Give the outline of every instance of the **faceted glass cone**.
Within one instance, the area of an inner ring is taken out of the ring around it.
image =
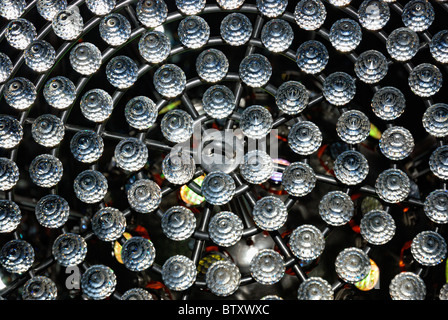
[[[23,287],[22,296],[23,300],[56,300],[57,296],[57,287],[55,283],[49,278],[45,276],[34,276],[26,282]]]
[[[323,89],[322,91],[323,95],[328,102],[334,105],[339,106],[345,105],[351,101],[354,97],[356,93],[355,79],[346,73],[342,72],[336,72],[331,74],[326,77],[323,83]]]
[[[432,173],[439,178],[444,180],[448,180],[448,146],[441,146],[437,148],[436,148],[431,155],[429,161],[429,166]]]
[[[70,233],[63,233],[55,239],[52,248],[52,253],[58,263],[59,264],[64,267],[69,267],[78,265],[84,261],[87,253],[87,244],[84,238],[78,234]]]
[[[412,135],[410,131],[404,127],[398,126],[393,126],[388,128],[383,132],[379,141],[379,147],[384,156],[389,159],[394,160],[400,160],[404,159],[409,156],[412,152],[414,148],[414,140]]]
[[[358,16],[359,22],[361,26],[369,30],[374,31],[382,29],[386,25],[390,18],[390,10],[388,4],[382,1],[378,0],[364,0],[361,4],[358,10]]]
[[[35,214],[38,222],[41,225],[48,228],[57,228],[61,227],[65,224],[69,217],[70,212],[70,208],[68,203],[62,196],[50,194],[42,197],[37,203],[35,209]]]
[[[177,108],[166,113],[163,117],[161,123],[161,128],[163,136],[168,140],[174,143],[178,143],[186,141],[190,138],[193,133],[193,120],[191,116],[186,112]]]
[[[420,46],[420,42],[418,36],[416,32],[408,28],[403,27],[396,29],[389,34],[386,44],[386,48],[390,56],[394,59],[398,61],[407,61],[411,59],[415,56],[418,51]]]
[[[84,23],[78,7],[72,7],[60,11],[56,14],[54,16],[52,20],[52,27],[55,34],[60,38],[67,41],[74,40],[82,34],[84,26]]]
[[[114,154],[116,161],[118,167],[124,170],[132,172],[142,169],[145,165],[148,159],[148,148],[143,142],[136,138],[132,137],[121,140],[116,146]]]
[[[89,299],[96,300],[101,300],[105,299],[111,295],[115,290],[117,282],[116,275],[112,269],[104,265],[93,265],[88,268],[81,276],[81,287],[82,291]]]
[[[301,121],[294,124],[291,128],[288,135],[288,144],[291,149],[296,153],[302,155],[309,155],[313,153],[318,150],[321,145],[322,141],[322,134],[319,127],[312,122],[308,121]]]
[[[334,292],[330,284],[326,280],[319,277],[309,277],[299,285],[297,296],[298,300],[334,300]]]
[[[326,18],[327,14],[324,4],[319,0],[300,0],[297,4],[295,8],[294,15],[295,20],[299,27],[305,30],[315,30],[321,27],[324,22]]]
[[[188,48],[195,49],[199,48],[203,46],[207,43],[210,36],[210,28],[206,20],[199,16],[188,16],[179,23],[178,29],[178,33],[179,39],[184,46]]]
[[[156,121],[158,114],[157,106],[151,99],[145,96],[137,96],[128,101],[125,107],[125,111],[124,112],[127,123],[132,127],[139,130],[144,130],[148,129],[153,126]]]
[[[358,110],[350,110],[343,113],[339,118],[336,125],[336,130],[339,137],[345,142],[349,144],[355,144],[363,142],[369,135],[370,131],[370,122],[368,117],[362,112]]]
[[[272,175],[274,171],[274,164],[272,158],[265,152],[261,150],[253,150],[245,154],[243,161],[244,161],[240,166],[240,172],[244,179],[250,183],[255,184],[260,184],[267,181]]]
[[[158,207],[161,202],[162,197],[160,188],[154,181],[146,179],[140,179],[132,184],[127,192],[127,198],[130,205],[132,209],[140,213],[149,213],[153,211]]]
[[[3,268],[8,272],[13,273],[22,273],[28,271],[31,267],[34,262],[35,256],[34,250],[32,246],[27,242],[19,239],[14,239],[16,240],[11,240],[4,244],[0,252],[0,263]]]
[[[132,29],[129,20],[124,16],[118,13],[111,13],[104,17],[101,21],[99,25],[99,30],[101,38],[108,44],[112,46],[118,46],[125,43],[130,37]]]
[[[241,238],[244,227],[241,218],[235,214],[229,211],[223,211],[216,214],[211,218],[208,226],[208,230],[211,240],[216,244],[223,247],[229,247],[235,245]]]
[[[6,81],[10,76],[12,72],[13,68],[13,65],[11,59],[5,54],[1,52],[0,53],[0,83],[2,83]]]
[[[183,185],[187,183],[192,180],[196,169],[196,165],[194,160],[192,156],[185,152],[170,152],[164,159],[162,162],[162,172],[167,180],[172,183],[178,185]]]
[[[197,273],[196,266],[193,261],[185,256],[181,255],[175,255],[166,260],[162,268],[162,275],[163,283],[170,289],[176,291],[183,291],[191,287],[194,283],[197,277]]]
[[[276,295],[267,295],[263,297],[259,300],[282,300],[284,299]]]
[[[136,10],[137,18],[145,27],[154,28],[164,23],[166,19],[168,14],[168,10],[167,6],[163,0],[139,0],[136,6]]]
[[[350,4],[352,0],[329,0],[329,3],[335,6],[340,7],[346,6]]]
[[[241,274],[237,266],[234,263],[224,260],[214,262],[207,270],[206,277],[206,284],[208,289],[214,294],[218,296],[229,296],[233,294],[239,287],[241,279]]]
[[[72,68],[77,72],[85,76],[90,75],[96,72],[101,67],[102,61],[102,54],[98,47],[92,43],[87,42],[83,42],[78,44],[71,50],[69,58]]]
[[[269,18],[274,18],[279,16],[283,14],[285,11],[288,4],[288,0],[257,0],[256,3],[258,9],[261,14]]]
[[[1,191],[5,191],[9,190],[14,187],[17,183],[19,179],[19,169],[17,165],[14,161],[7,158],[1,157],[0,158],[0,189]]]
[[[264,56],[260,54],[252,54],[245,57],[241,62],[239,68],[239,75],[241,79],[244,83],[250,87],[261,87],[267,84],[272,74],[272,67],[268,59]]]
[[[273,120],[272,116],[268,109],[260,105],[253,105],[244,109],[241,115],[240,122],[240,128],[245,136],[254,139],[260,139],[266,136],[270,132],[272,128]]]
[[[362,31],[360,25],[355,21],[351,19],[347,18],[342,18],[344,19],[337,20],[332,26],[330,30],[329,39],[333,47],[337,50],[343,52],[349,52],[357,48],[362,39]]]
[[[37,36],[36,28],[31,22],[23,18],[19,18],[8,23],[6,27],[5,38],[10,45],[16,49],[21,50],[25,50],[29,45]]]
[[[0,1],[0,16],[8,20],[16,19],[22,15],[24,13],[26,5],[26,1],[24,0],[4,0]]]
[[[301,44],[298,49],[296,53],[296,60],[297,64],[302,71],[309,74],[315,74],[319,73],[324,70],[327,64],[328,64],[329,56],[328,50],[326,48],[321,42],[313,40],[309,40]]]
[[[206,175],[201,186],[202,194],[207,202],[214,205],[222,205],[229,202],[233,197],[235,193],[236,186],[234,181],[232,177],[225,173],[216,171],[218,172],[212,172]]]
[[[36,4],[36,8],[41,17],[48,21],[51,21],[58,12],[67,8],[67,0],[38,0]]]
[[[388,66],[386,57],[378,51],[374,50],[369,50],[360,54],[355,62],[355,66],[354,70],[358,78],[362,81],[369,84],[376,83],[383,79],[386,75],[388,71]]]
[[[369,167],[368,162],[364,155],[358,151],[352,150],[348,150],[338,155],[334,163],[334,168],[333,168],[336,178],[341,182],[347,185],[356,185],[364,181],[367,176],[369,171]]]
[[[223,119],[231,115],[235,107],[235,97],[232,91],[227,87],[223,85],[214,85],[206,90],[202,98],[204,112],[211,117],[215,119]]]
[[[245,0],[217,0],[218,5],[223,9],[226,10],[232,10],[237,9],[242,6]]]
[[[57,76],[47,81],[43,89],[43,94],[45,99],[48,104],[57,109],[66,109],[75,101],[76,97],[76,87],[73,82],[69,79],[65,77],[61,76]]]
[[[285,205],[282,200],[276,197],[272,196],[265,196],[256,202],[252,212],[254,223],[261,229],[267,231],[274,231],[279,229],[285,224],[288,217],[288,211]]]
[[[7,104],[13,108],[17,110],[24,110],[30,107],[34,102],[37,96],[36,88],[33,83],[29,80],[25,78],[21,77],[17,77],[10,80],[5,84],[4,97]]]
[[[406,106],[406,102],[404,94],[398,89],[390,86],[387,86],[382,88],[375,92],[372,98],[371,105],[373,111],[378,118],[385,120],[393,120],[398,118],[404,111]]]
[[[147,62],[152,63],[159,63],[165,60],[169,55],[171,51],[171,44],[170,40],[166,34],[160,31],[152,30],[144,33],[140,39],[138,45],[139,53]]]
[[[231,13],[224,18],[221,22],[220,29],[220,34],[223,40],[228,44],[232,46],[239,46],[243,45],[248,42],[252,34],[253,27],[251,22],[248,17],[240,13]]]
[[[85,0],[86,4],[89,10],[96,15],[103,16],[109,13],[115,8],[116,4],[116,0]]]
[[[228,71],[229,67],[229,63],[227,57],[220,51],[216,49],[207,49],[199,54],[196,60],[196,70],[199,77],[203,80],[207,82],[215,83],[223,79],[226,75]]]
[[[125,267],[132,271],[142,271],[147,269],[152,266],[155,258],[156,252],[155,248],[152,242],[148,239],[141,237],[137,236],[129,239],[125,242],[122,248],[121,255]]]
[[[188,239],[194,232],[196,225],[196,219],[192,211],[186,207],[180,206],[175,206],[168,209],[163,215],[161,221],[161,225],[163,233],[170,239],[176,241],[180,241]]]
[[[280,281],[283,277],[285,273],[285,264],[283,258],[279,253],[274,250],[270,249],[261,249],[250,262],[250,271],[252,276],[256,282],[266,285],[271,285],[276,283]]]
[[[107,78],[111,85],[119,89],[125,89],[130,87],[137,81],[138,73],[138,67],[136,63],[130,58],[126,56],[116,56],[109,61],[106,67],[106,74]]]
[[[439,224],[444,224],[448,223],[448,190],[438,189],[431,192],[426,198],[424,202],[424,211],[427,217],[432,221]]]
[[[121,296],[121,300],[154,300],[153,296],[146,290],[142,288],[134,288],[128,290]]]
[[[35,157],[31,162],[29,167],[29,171],[30,177],[34,184],[40,187],[47,188],[53,187],[58,184],[62,177],[63,173],[63,167],[62,163],[59,159],[52,155],[48,154],[42,154]]]
[[[439,295],[440,296],[438,296],[440,300],[448,300],[448,283],[446,283],[440,288]]]
[[[437,61],[441,63],[448,63],[448,30],[442,30],[438,32],[433,36],[429,45],[431,54],[433,58]]]
[[[29,68],[36,72],[44,72],[49,70],[54,64],[56,60],[55,56],[56,52],[53,46],[48,42],[44,40],[36,40],[31,42],[30,46],[26,49],[24,53],[25,63]],[[0,77],[0,83],[1,81],[1,75]]]
[[[380,210],[372,210],[363,216],[360,222],[360,232],[363,238],[369,243],[375,245],[382,245],[390,241],[393,237],[395,233],[396,227],[395,222],[391,215],[384,211]]]
[[[282,179],[282,185],[285,191],[289,194],[293,196],[300,197],[304,196],[310,193],[314,188],[317,180],[314,171],[308,164],[299,162],[295,162],[290,164],[286,169],[283,174]]]
[[[424,31],[428,29],[433,23],[435,18],[435,14],[433,6],[428,1],[424,0],[411,0],[404,5],[402,15],[402,20],[405,26],[417,32]]]
[[[172,64],[165,64],[156,70],[153,77],[153,81],[156,91],[163,96],[167,98],[173,98],[180,95],[184,90],[186,86],[186,77],[184,72],[181,68],[176,65]]]
[[[354,204],[349,195],[341,191],[330,191],[322,197],[318,207],[321,218],[328,224],[332,226],[341,226],[349,222],[352,218],[354,214]]]
[[[102,122],[109,118],[114,108],[113,103],[112,97],[105,91],[101,89],[92,89],[87,92],[83,95],[81,99],[80,104],[81,111],[84,117],[89,120],[95,122]]]
[[[18,120],[8,115],[0,115],[0,147],[2,148],[9,149],[13,148],[19,144],[22,139],[23,135],[23,129],[21,125]]]
[[[70,142],[70,149],[72,154],[76,160],[85,163],[92,163],[100,159],[103,153],[104,149],[104,143],[102,138],[99,134],[92,130],[83,130],[77,132],[72,138]]]
[[[204,9],[206,4],[206,0],[175,0],[176,6],[180,12],[181,12],[186,15],[194,15],[198,14]]]
[[[447,253],[447,245],[445,240],[439,233],[432,231],[423,231],[416,235],[412,241],[411,248],[411,252],[414,259],[421,264],[425,266],[434,266],[439,264],[443,262],[446,257]]]
[[[354,247],[350,247],[343,250],[337,255],[335,263],[335,268],[336,272],[341,279],[346,282],[353,284],[366,278],[369,274],[371,269],[371,265],[370,260],[367,254],[362,250],[358,248]]]
[[[376,181],[375,185],[375,189],[377,194],[380,198],[386,202],[391,203],[399,203],[407,198],[411,190],[409,177],[402,171],[398,169],[387,169],[380,173]]]
[[[411,272],[401,272],[394,277],[390,283],[389,287],[389,291],[390,295],[393,300],[424,300],[426,295],[426,286],[423,280],[417,275]]]
[[[115,208],[110,207],[106,207],[99,210],[95,213],[91,219],[92,229],[95,234],[100,240],[107,241],[112,241],[116,240],[124,233],[126,226],[126,219],[122,212]]]
[[[294,229],[290,237],[289,241],[289,245],[293,254],[299,259],[307,261],[316,259],[321,255],[325,247],[325,241],[324,237],[322,233],[319,229],[312,225],[308,224],[304,224]]]
[[[435,65],[427,63],[422,63],[414,68],[409,75],[408,82],[411,89],[415,94],[421,97],[429,97],[433,95],[439,91],[442,85],[443,80],[442,75],[440,71]]]
[[[298,114],[304,110],[308,104],[309,100],[309,93],[305,86],[301,83],[297,81],[288,81],[281,84],[277,90],[275,96],[276,104],[281,111],[287,114],[292,115]]]
[[[85,170],[78,175],[75,179],[73,185],[76,197],[80,200],[85,203],[97,203],[101,201],[107,193],[108,185],[107,181],[103,174],[97,171],[93,170]]]
[[[264,46],[270,51],[276,53],[286,51],[291,45],[294,38],[294,33],[292,28],[289,23],[282,19],[274,19],[268,21],[263,27],[261,33],[261,40]]]
[[[0,200],[0,233],[8,233],[13,231],[17,228],[20,223],[22,218],[21,211],[19,207],[15,202],[8,200]]]
[[[427,108],[423,116],[422,120],[423,126],[428,133],[433,136],[439,138],[445,137],[448,133],[448,104],[442,103],[436,103]]]

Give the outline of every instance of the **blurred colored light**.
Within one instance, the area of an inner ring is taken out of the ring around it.
[[[200,195],[199,195],[192,190],[186,185],[185,185],[181,187],[180,192],[181,199],[187,204],[194,205],[198,205],[202,203],[206,199]],[[195,179],[194,182],[196,182],[200,187],[206,175],[202,175]]]
[[[114,248],[114,255],[118,262],[122,264],[123,264],[123,262],[121,258],[122,245],[117,241],[115,241]],[[130,233],[126,232],[124,232],[123,235],[126,239],[130,239],[132,236]]]
[[[159,114],[163,114],[173,109],[174,109],[181,104],[181,101],[179,100],[177,100],[167,105],[159,111]]]
[[[278,172],[276,171],[272,174],[271,179],[272,180],[276,182],[281,182],[282,180],[282,172]],[[286,160],[282,159],[273,159],[274,164],[282,165],[285,166],[289,166],[290,164],[290,162]]]
[[[371,259],[370,258],[371,268],[370,272],[367,276],[367,277],[360,281],[355,283],[355,285],[359,290],[364,291],[368,291],[372,289],[377,285],[379,278],[379,269],[375,262]]]
[[[382,134],[381,132],[375,125],[371,124],[370,127],[370,131],[369,135],[374,138],[378,140],[381,138]]]

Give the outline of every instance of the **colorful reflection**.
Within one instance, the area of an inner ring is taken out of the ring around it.
[[[370,126],[370,130],[369,135],[375,139],[379,140],[381,138],[382,134],[381,132],[375,125],[371,124]]]
[[[182,200],[183,201],[187,204],[192,205],[199,205],[205,201],[204,197],[203,197],[192,190],[186,185],[185,185],[181,187],[180,192],[180,196]],[[206,175],[202,175],[195,179],[194,182],[196,182],[200,187]]]
[[[355,283],[355,285],[359,290],[364,291],[368,291],[374,288],[377,284],[379,280],[379,269],[375,262],[371,259],[370,258],[371,268],[370,272],[367,277],[360,281]]]
[[[115,241],[114,248],[114,255],[115,257],[119,263],[123,264],[122,258],[121,257],[122,245],[117,241]],[[124,232],[123,235],[126,239],[130,239],[132,236],[130,233],[126,232]]]
[[[272,181],[280,183],[282,180],[282,174],[284,173],[275,171],[272,175],[271,178]],[[287,167],[288,166],[290,165],[290,162],[286,160],[282,159],[273,159],[274,164]]]
[[[204,275],[206,274],[208,269],[214,262],[223,260],[227,260],[225,256],[221,253],[212,251],[200,260],[198,264],[197,269],[198,273]]]

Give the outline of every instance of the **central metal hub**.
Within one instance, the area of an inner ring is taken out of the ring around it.
[[[196,153],[196,163],[199,163],[205,172],[209,172],[218,171],[226,173],[233,172],[239,165],[242,162],[244,154],[244,148],[243,143],[235,134],[233,130],[220,131],[212,130],[208,130],[202,134],[201,139],[198,144],[198,149]]]

